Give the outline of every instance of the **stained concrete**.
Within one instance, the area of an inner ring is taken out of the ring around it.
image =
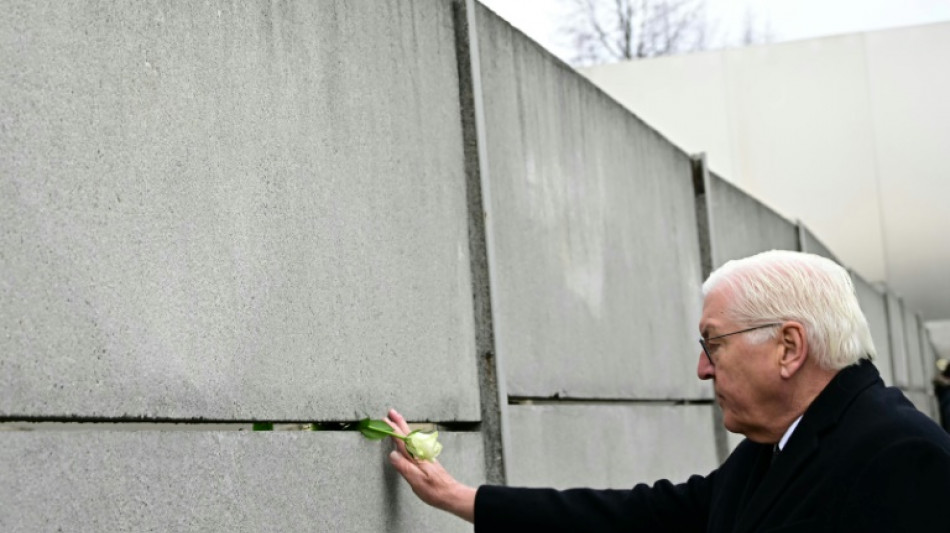
[[[572,70],[489,11],[480,8],[478,15],[491,197],[488,214],[492,234],[497,300],[493,302],[496,342],[504,361],[508,392],[515,396],[607,398],[709,398],[711,389],[693,378],[699,350],[696,340],[701,301],[699,253],[689,157]]]
[[[0,432],[0,530],[5,532],[66,531],[88,532],[179,531],[332,531],[367,532],[471,531],[470,524],[421,503],[387,462],[391,443],[368,441],[355,432],[316,433],[312,432],[77,432],[39,431],[35,432]],[[441,432],[444,449],[439,459],[460,480],[474,486],[484,481],[480,435]]]
[[[829,248],[807,227],[800,221],[796,224],[797,228],[799,243],[799,251],[805,252],[822,256],[832,260],[841,265],[841,262]]]
[[[182,418],[349,419],[396,404],[416,419],[478,419],[467,218],[453,18],[449,1],[372,3],[336,1],[133,3],[103,6],[77,1],[6,1],[0,28],[0,98],[0,348],[0,415],[63,416],[149,416]]]
[[[675,482],[685,481],[692,474],[707,474],[718,466],[713,436],[712,405],[616,404],[596,404],[518,405],[508,407],[511,423],[511,451],[508,460],[509,484],[519,486],[549,486],[560,488],[583,486],[603,488],[629,488],[640,482],[650,483],[665,478]]]
[[[889,291],[886,294],[886,304],[888,319],[890,344],[893,369],[894,385],[905,389],[911,386],[909,371],[909,367],[906,338],[903,316],[903,303],[893,292]]]
[[[893,359],[891,355],[888,318],[885,295],[854,271],[850,272],[860,306],[867,319],[873,342],[877,353],[874,362],[887,386],[894,385]]]
[[[774,249],[789,250],[798,250],[798,230],[795,224],[787,220],[770,208],[730,183],[713,173],[709,173],[705,189],[706,202],[709,220],[712,267],[717,268],[729,260],[743,258],[757,253]]]

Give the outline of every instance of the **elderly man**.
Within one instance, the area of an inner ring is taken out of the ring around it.
[[[950,438],[937,425],[915,409],[899,390],[885,387],[870,359],[875,353],[865,317],[860,310],[848,272],[829,260],[808,254],[774,251],[727,263],[712,274],[703,286],[704,302],[699,328],[702,337],[697,371],[700,379],[712,379],[726,429],[747,437],[717,470],[676,485],[665,480],[627,490],[558,490],[483,486],[477,489],[458,484],[438,463],[413,461],[401,447],[390,455],[392,463],[423,501],[475,523],[475,531],[612,531],[733,532],[773,531],[896,532],[950,531],[950,518],[943,506],[950,502]],[[387,419],[397,431],[407,431],[404,419],[393,410]]]

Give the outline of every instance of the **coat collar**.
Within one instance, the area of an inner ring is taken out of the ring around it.
[[[800,423],[778,458],[761,481],[738,520],[736,531],[754,531],[758,523],[782,493],[785,487],[795,476],[802,466],[817,451],[821,436],[836,425],[848,407],[862,391],[876,382],[880,382],[879,372],[869,360],[862,360],[857,364],[839,371],[806,410]],[[760,454],[769,453],[764,445]]]

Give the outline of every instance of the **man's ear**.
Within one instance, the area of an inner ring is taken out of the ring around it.
[[[781,378],[788,379],[795,375],[804,365],[808,357],[808,348],[807,339],[803,325],[797,322],[791,321],[782,324],[779,333],[779,342],[781,349],[781,355],[779,360]]]

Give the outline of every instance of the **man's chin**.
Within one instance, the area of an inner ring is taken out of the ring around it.
[[[724,410],[723,415],[723,425],[725,429],[733,433],[742,434],[742,429],[740,425],[736,423],[735,418],[730,415],[729,413]]]

